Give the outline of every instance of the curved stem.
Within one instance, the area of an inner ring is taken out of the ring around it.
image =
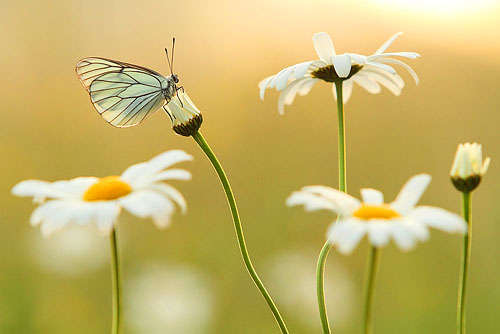
[[[121,273],[121,268],[119,252],[118,245],[118,240],[116,230],[116,224],[110,235],[111,261],[111,266],[112,298],[112,327],[111,334],[119,334],[121,331],[121,317],[122,303],[121,292],[122,288]]]
[[[457,311],[457,334],[466,334],[466,298],[468,275],[470,265],[471,243],[472,232],[471,209],[471,192],[462,192],[462,208],[463,218],[466,220],[468,228],[467,234],[463,238],[463,242],[461,262],[461,271],[458,290]]]
[[[339,184],[339,190],[345,192],[346,192],[346,166],[345,143],[345,134],[344,127],[345,129],[344,110],[343,99],[342,82],[335,84],[337,99],[338,129],[338,162]],[[316,273],[317,291],[317,299],[321,322],[324,334],[330,334],[331,330],[329,324],[324,293],[324,275],[326,259],[329,252],[333,244],[327,240],[322,249],[318,258]]]
[[[193,136],[194,139],[209,159],[217,173],[224,189],[230,208],[235,228],[237,239],[242,257],[246,267],[252,279],[269,306],[283,334],[287,334],[289,333],[283,320],[278,310],[271,297],[264,286],[253,266],[248,253],[236,204],[235,199],[226,175],[220,163],[211,149],[200,132],[196,132]]]
[[[364,314],[364,333],[369,334],[373,333],[372,324],[372,312],[373,300],[375,292],[375,288],[377,275],[380,262],[380,250],[374,246],[370,246],[368,262],[367,263],[365,277],[365,284],[364,291],[365,295]]]

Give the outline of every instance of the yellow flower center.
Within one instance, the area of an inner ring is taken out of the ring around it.
[[[94,201],[113,200],[126,195],[132,191],[131,187],[117,176],[107,176],[109,177],[100,178],[99,181],[94,184],[87,189],[82,198],[86,201]]]
[[[353,214],[354,217],[366,220],[373,219],[390,219],[400,217],[400,214],[395,211],[388,204],[376,205],[370,205],[363,203]]]

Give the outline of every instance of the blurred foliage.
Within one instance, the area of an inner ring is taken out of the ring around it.
[[[298,97],[283,117],[277,114],[277,93],[268,91],[264,103],[258,99],[257,82],[289,65],[316,58],[310,36],[319,30],[331,33],[338,52],[370,53],[397,30],[406,32],[389,50],[421,52],[423,58],[410,62],[422,80],[418,87],[402,70],[407,86],[399,98],[385,91],[376,97],[357,87],[346,107],[348,176],[348,191],[357,196],[360,186],[381,189],[391,199],[410,176],[424,171],[435,177],[421,202],[460,212],[460,198],[447,177],[458,142],[479,141],[486,155],[492,157],[492,166],[473,198],[474,231],[468,314],[470,333],[499,333],[500,262],[497,239],[500,235],[499,175],[496,158],[500,156],[498,99],[500,67],[497,7],[481,12],[466,12],[443,18],[431,12],[414,12],[374,6],[375,1],[254,1],[251,7],[244,1],[63,1],[41,2],[0,0],[0,58],[2,99],[0,133],[0,200],[0,333],[108,333],[110,317],[110,278],[107,264],[73,277],[45,270],[32,253],[41,236],[27,223],[33,206],[29,201],[12,197],[9,192],[14,183],[30,178],[57,180],[83,175],[105,176],[120,173],[130,164],[146,160],[167,149],[181,148],[195,156],[195,162],[183,165],[195,175],[191,182],[175,184],[189,201],[188,215],[177,215],[171,228],[160,232],[150,223],[123,213],[120,223],[125,281],[145,262],[178,263],[206,275],[214,302],[210,324],[204,333],[278,333],[277,326],[242,265],[227,204],[215,173],[192,139],[174,135],[167,117],[161,111],[136,128],[116,129],[106,124],[92,107],[73,70],[77,60],[86,56],[101,56],[142,65],[168,73],[163,47],[169,47],[172,35],[177,38],[175,69],[188,93],[205,115],[202,131],[224,164],[237,198],[250,251],[257,269],[270,287],[277,286],[273,274],[265,270],[277,254],[319,251],[332,216],[327,213],[305,213],[300,208],[287,209],[283,202],[290,192],[310,183],[336,186],[336,115],[329,85],[320,82],[307,97]],[[429,242],[406,254],[391,246],[384,249],[376,302],[375,332],[387,334],[453,333],[460,244],[458,237],[435,232]],[[360,293],[366,250],[366,243],[349,258],[332,252],[328,269],[333,273],[338,265],[352,277],[354,305],[360,305]],[[299,307],[282,307],[282,312],[293,333],[319,333],[319,321],[302,321],[304,312],[317,314]],[[358,333],[361,329],[361,310],[356,307],[347,323],[330,314],[334,328],[339,323],[339,333]],[[329,299],[332,310],[347,301]],[[335,274],[326,277],[327,284],[335,286]],[[308,270],[314,276],[314,255]],[[98,242],[106,244],[107,239],[96,236]]]

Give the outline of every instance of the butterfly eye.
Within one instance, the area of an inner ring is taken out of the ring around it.
[[[178,83],[179,81],[179,79],[177,75],[175,74],[172,75],[172,76],[175,83]]]

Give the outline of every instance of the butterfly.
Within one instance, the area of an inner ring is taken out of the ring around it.
[[[174,37],[172,48],[172,62],[170,62],[167,49],[165,49],[171,74],[167,77],[153,70],[140,66],[110,59],[97,57],[84,58],[76,64],[76,73],[80,81],[90,95],[90,99],[95,109],[107,122],[116,127],[126,127],[135,126],[164,106],[175,96],[178,90],[184,88],[176,86],[180,79],[173,72],[173,55],[175,43]],[[167,113],[172,118],[168,111],[164,108]]]

